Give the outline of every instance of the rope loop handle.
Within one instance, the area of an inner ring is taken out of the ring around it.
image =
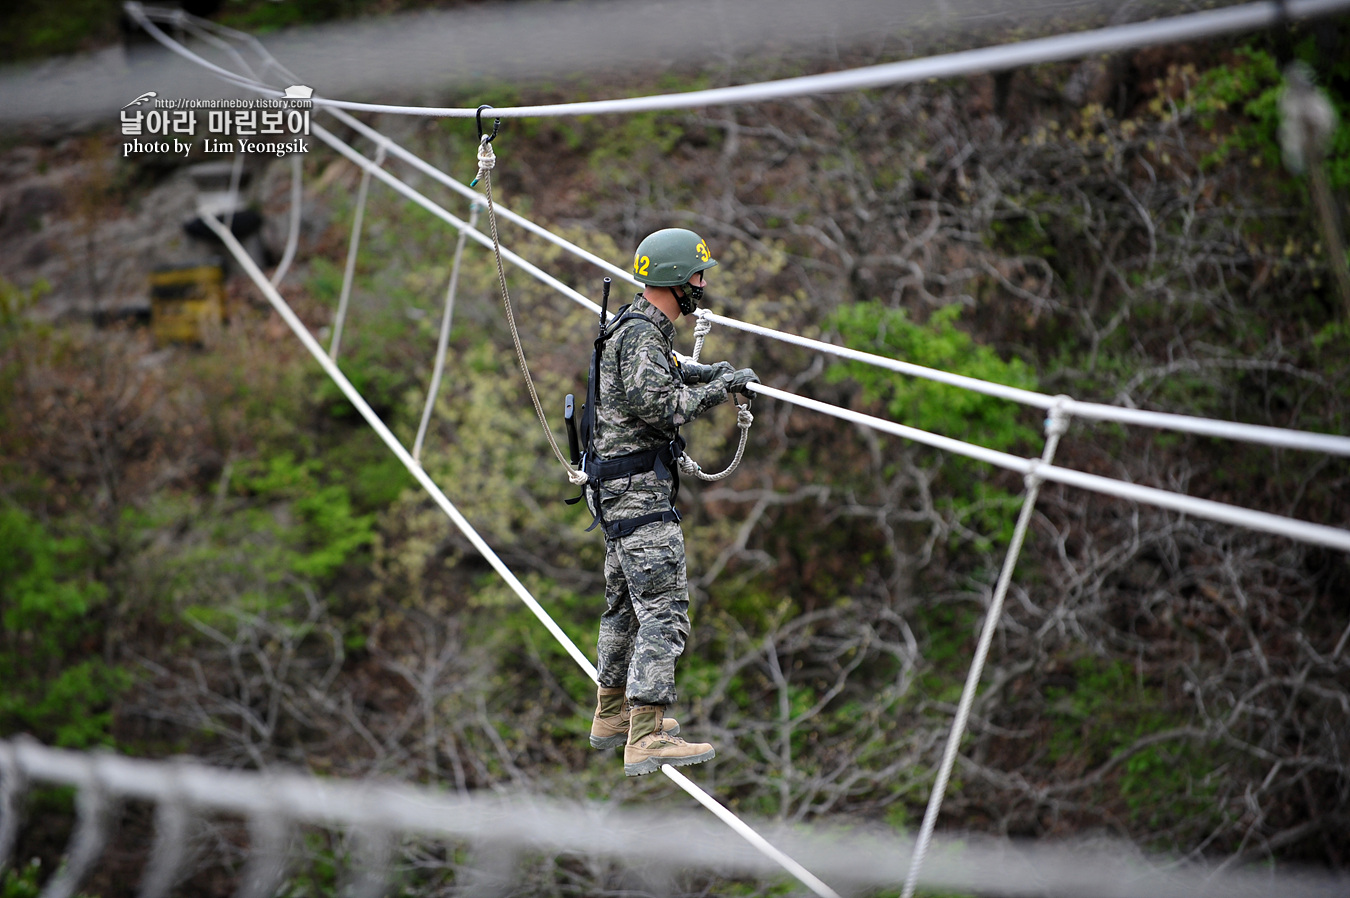
[[[678,461],[681,472],[708,482],[720,481],[735,471],[741,461],[748,442],[748,432],[754,418],[750,411],[751,401],[749,397],[744,405],[737,404],[737,426],[741,431],[736,451],[732,461],[725,470],[716,474],[709,474],[703,471],[700,465],[687,454],[682,455]],[[712,322],[707,311],[699,308],[695,313],[697,317],[694,333],[695,340],[691,360],[697,364],[706,336],[711,332]]]

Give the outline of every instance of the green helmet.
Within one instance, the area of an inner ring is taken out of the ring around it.
[[[667,228],[648,235],[637,248],[633,264],[633,272],[637,280],[650,286],[677,287],[686,284],[695,273],[708,269],[718,264],[712,256],[706,244],[698,234],[690,230],[678,228]]]

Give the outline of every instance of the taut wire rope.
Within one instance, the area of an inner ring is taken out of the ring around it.
[[[373,176],[451,226],[461,231],[467,230],[469,239],[490,250],[500,250],[503,258],[572,301],[598,314],[599,305],[504,246],[494,247],[490,237],[475,229],[469,229],[467,224],[421,193],[383,169],[375,168],[370,160],[360,154],[321,125],[315,123],[311,126],[313,134],[359,167],[370,170]]]
[[[1103,476],[1055,466],[928,432],[906,425],[847,409],[762,384],[750,383],[747,388],[752,392],[945,451],[957,454],[1025,475],[1035,472],[1042,479],[1185,514],[1283,536],[1303,542],[1350,552],[1350,530],[1259,511]]]
[[[584,671],[593,682],[598,682],[598,672],[594,665],[544,609],[439,487],[412,457],[316,341],[276,289],[272,286],[235,237],[210,214],[203,214],[203,220],[219,238],[288,326],[385,444],[453,522]],[[717,815],[740,836],[822,898],[840,898],[835,891],[780,850],[673,767],[667,763],[660,770],[704,807],[718,806]]]
[[[986,616],[930,796],[902,892],[901,898],[912,898],[924,859],[931,840],[950,776],[994,635],[999,623],[1007,591],[1021,551],[1042,483],[1038,468],[1052,463],[1060,439],[1068,430],[1069,418],[1063,411],[1061,403],[1051,409],[1045,424],[1046,440],[1040,461],[1033,464],[1024,478],[1026,490],[1015,528]]]
[[[982,650],[987,654],[988,642],[997,623],[996,604],[1000,607],[1025,534],[1025,521],[1029,521],[1040,484],[1043,479],[1083,486],[1113,495],[1145,501],[1149,501],[1162,507],[1253,527],[1286,534],[1297,538],[1345,549],[1350,547],[1346,539],[1350,534],[1341,530],[1233,507],[1205,500],[1197,500],[1159,490],[1113,481],[1109,489],[1097,481],[1110,479],[1055,468],[1049,463],[1058,437],[1051,432],[1047,438],[1046,452],[1040,461],[1031,461],[1024,471],[1027,482],[1027,498],[1024,502],[1018,528],[1004,565],[981,639]],[[528,370],[525,366],[506,288],[502,259],[502,252],[493,216],[492,236],[499,277],[508,313],[511,318],[513,336],[522,367],[529,382]],[[954,724],[948,744],[948,753],[944,757],[944,767],[948,774],[958,748],[965,721],[958,708],[958,721]],[[967,716],[969,711],[968,702],[972,700],[982,671],[983,655],[979,651],[967,680],[967,692],[962,694]],[[929,818],[935,821],[946,783],[945,777],[941,777],[941,788],[934,788],[925,820],[930,838],[932,823]],[[569,469],[549,429],[531,382],[531,393],[538,414],[557,456]],[[922,859],[922,852],[918,851],[913,859],[911,875],[906,879],[906,896],[911,895]],[[1056,411],[1062,416],[1071,400],[1057,398],[1051,418],[1057,417]],[[751,385],[751,392],[773,395],[778,391]],[[904,427],[890,422],[881,422],[891,426],[876,428],[896,432],[893,428]],[[490,215],[492,212],[490,178],[487,187]],[[796,403],[810,407],[810,403],[796,397]],[[1025,465],[1029,460],[1007,457]],[[992,460],[988,450],[983,450],[987,460]],[[837,414],[842,411],[836,408],[831,414]],[[963,451],[969,455],[982,453]],[[1231,432],[1225,431],[1224,436],[1232,436]],[[1016,467],[1005,462],[1004,467]],[[292,213],[298,218],[298,209]],[[920,440],[932,444],[931,440]],[[968,448],[978,450],[978,446]]]
[[[1071,399],[1063,406],[1073,417],[1164,429],[1280,447],[1350,456],[1350,437],[1123,407]],[[1049,410],[1057,397],[934,369],[801,336],[705,311],[703,315],[712,321],[742,331],[905,374],[931,380]],[[473,200],[480,195],[341,109],[324,110],[434,180]],[[497,208],[500,216],[637,286],[633,273],[598,257],[504,207]],[[147,13],[175,20],[183,13],[141,9],[138,4],[128,4],[129,13],[146,23],[153,36],[176,53],[223,76],[238,77],[176,43],[147,20]],[[502,251],[506,259],[567,298],[598,314],[599,305],[504,247]],[[371,173],[461,232],[468,225],[382,169]],[[371,163],[325,129],[316,125],[315,135],[366,171]],[[294,78],[256,39],[246,35],[270,64],[284,74]],[[254,82],[248,85],[258,92],[281,94],[279,90]],[[470,236],[487,248],[493,247],[488,238],[475,231]]]
[[[202,219],[222,241],[244,271],[257,285],[274,309],[385,444],[433,499],[554,637],[592,679],[597,680],[597,670],[586,656],[548,614],[437,485],[416,462],[319,344],[237,240],[213,215],[205,214]]]
[[[1077,418],[1159,428],[1278,447],[1350,456],[1350,437],[1269,426],[1219,420],[1069,399],[1063,404],[1066,412]],[[1047,411],[1059,401],[1058,397],[934,369],[742,321],[705,310],[698,311],[700,319],[770,339],[793,344],[827,354],[1009,400]],[[336,117],[370,139],[384,142],[391,153],[444,185],[472,197],[478,195],[427,162],[341,110],[331,110]],[[631,272],[598,257],[500,205],[497,214],[537,235],[546,235],[554,245],[590,262],[635,285],[640,285]],[[556,290],[569,299],[596,313],[600,310],[596,304],[569,287],[554,285]],[[434,213],[431,201],[423,197],[415,200]],[[526,266],[525,270],[543,281],[536,271]],[[520,264],[508,254],[507,259]],[[335,149],[343,150],[330,140]]]
[[[1065,411],[1077,418],[1159,428],[1278,447],[1350,456],[1350,437],[1261,425],[1255,425],[1069,399],[1064,404]],[[698,311],[700,319],[756,335],[881,368],[1009,400],[1047,411],[1058,401],[1058,397],[931,368],[742,321],[706,310]],[[437,181],[465,193],[468,188],[349,115],[336,110],[332,113],[367,137],[384,141],[392,153]],[[631,272],[593,256],[589,252],[498,205],[498,214],[536,234],[550,234],[552,243],[638,286]],[[598,305],[565,285],[552,284],[557,291],[567,298],[598,314]],[[394,185],[390,175],[389,184],[437,215],[435,203],[413,190]],[[363,164],[364,157],[354,156],[326,133],[318,135],[336,149]],[[527,264],[523,269],[548,284],[547,276]],[[456,219],[442,215],[452,226],[463,227]],[[519,267],[521,263],[508,252],[506,257]]]
[[[250,856],[236,898],[272,898],[283,885],[289,848],[296,840],[298,826],[406,834],[415,839],[502,846],[505,851],[646,860],[655,831],[676,827],[681,835],[662,844],[663,859],[685,869],[769,875],[779,872],[775,864],[743,842],[725,839],[725,829],[698,811],[583,801],[561,801],[548,796],[498,794],[488,789],[466,794],[391,780],[352,781],[272,768],[264,771],[216,768],[196,761],[163,761],[57,749],[21,737],[0,741],[0,778],[64,785],[83,791],[92,787],[115,799],[183,805],[199,814],[242,818],[247,823]],[[1046,894],[1087,898],[1194,898],[1198,895],[1222,895],[1226,898],[1345,898],[1350,877],[1325,871],[1222,870],[1208,865],[1142,858],[1130,844],[1062,845],[938,836],[924,870],[925,887],[943,893],[1021,896]],[[810,828],[783,827],[774,832],[791,850],[849,887],[849,894],[889,893],[904,879],[913,842],[889,827],[820,825]],[[0,871],[9,858],[0,852]]]
[[[572,116],[631,113],[749,103],[894,86],[901,84],[982,74],[1157,45],[1189,41],[1269,27],[1290,19],[1304,19],[1335,14],[1350,8],[1350,0],[1288,0],[1284,2],[1260,2],[1084,31],[835,72],[680,93],[619,99],[499,108],[493,114],[503,118]],[[315,95],[314,105],[351,110],[435,117],[469,118],[477,113],[473,107],[434,107],[356,102]],[[244,82],[231,72],[237,84]]]
[[[0,873],[3,873],[17,839],[21,798],[27,787],[27,778],[8,743],[0,742]]]
[[[1115,480],[1104,477],[1051,467],[1043,473],[1049,479],[1114,496],[1274,533],[1309,542],[1350,550],[1350,531],[1310,523]],[[1256,442],[1347,454],[1350,438],[1209,420],[1069,400],[1064,410],[1078,417],[1143,424],[1217,436],[1232,436]],[[858,360],[1046,408],[1055,401],[1053,397],[917,366],[710,314],[710,318],[735,328]],[[317,123],[313,133],[343,155],[452,226],[463,231],[466,224],[417,191],[363,157]],[[859,416],[870,422],[865,425],[1016,470],[1025,460],[867,416]],[[599,311],[595,303],[542,270],[474,230],[469,235],[570,299],[593,311]],[[844,419],[857,417],[857,413],[752,383],[749,391],[770,395]],[[201,59],[187,49],[173,44],[177,52],[191,59]],[[219,69],[204,59],[200,64]],[[162,41],[172,41],[159,31]]]
[[[708,311],[705,315],[712,321],[747,333],[810,349],[825,354],[1007,400],[1048,411],[1057,405],[1076,418],[1158,428],[1278,447],[1350,456],[1350,437],[1344,436],[1123,407],[1056,396],[929,368],[912,363],[745,322]]]

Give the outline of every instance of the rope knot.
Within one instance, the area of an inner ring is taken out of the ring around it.
[[[573,468],[569,467],[567,475],[571,484],[578,486],[585,485],[588,481],[588,475],[582,470],[578,468]]]
[[[697,362],[699,358],[706,336],[711,332],[712,326],[712,322],[707,316],[706,310],[700,309],[696,311],[697,320],[694,331],[694,346],[692,356],[693,361]]]
[[[1024,485],[1027,491],[1029,492],[1037,488],[1043,482],[1043,478],[1039,473],[1039,469],[1042,464],[1042,459],[1032,459],[1027,471],[1024,476]]]
[[[750,410],[749,404],[742,406],[738,406],[737,417],[737,426],[743,430],[747,430],[753,423],[754,417]]]
[[[481,141],[478,149],[477,156],[479,171],[478,177],[481,178],[495,167],[495,153],[490,142],[485,136]]]
[[[1045,430],[1048,437],[1061,437],[1067,432],[1070,423],[1069,416],[1065,409],[1068,403],[1072,401],[1071,397],[1061,394],[1055,397],[1055,403],[1051,408],[1045,422]]]

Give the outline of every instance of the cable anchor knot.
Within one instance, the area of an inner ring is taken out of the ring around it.
[[[485,104],[478,107],[476,114],[476,119],[479,141],[477,153],[478,169],[477,175],[470,183],[470,187],[476,187],[477,183],[495,167],[495,154],[491,145],[498,133],[501,122],[500,118],[495,119],[493,128],[490,134],[483,134],[482,114],[483,110],[493,108],[489,105]]]
[[[1072,402],[1072,398],[1065,394],[1060,394],[1055,397],[1054,403],[1048,411],[1044,426],[1047,437],[1060,438],[1067,432],[1070,424],[1070,416],[1066,410],[1067,405]]]

